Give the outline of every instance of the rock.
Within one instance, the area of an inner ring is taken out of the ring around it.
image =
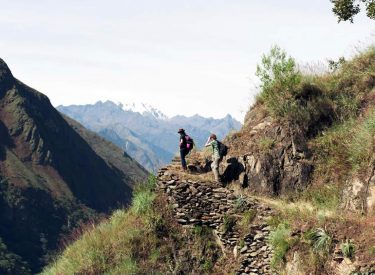
[[[252,253],[251,252],[250,257],[254,257],[258,256],[259,252],[257,251]]]
[[[249,248],[245,245],[240,251],[241,254],[245,253],[248,249]]]
[[[235,259],[237,259],[238,255],[238,247],[236,244],[233,250],[233,254]]]
[[[167,182],[165,183],[169,185],[170,185],[175,183],[176,181],[172,179],[173,180],[171,180]]]
[[[254,236],[254,240],[259,240],[264,239],[264,235],[261,233],[259,233]]]

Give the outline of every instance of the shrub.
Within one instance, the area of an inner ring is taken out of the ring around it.
[[[346,240],[346,242],[342,243],[341,248],[342,252],[344,256],[344,257],[351,258],[354,256],[355,251],[355,247],[353,243],[349,240]]]
[[[295,60],[291,57],[287,56],[286,52],[277,46],[273,46],[268,56],[263,54],[261,64],[257,66],[256,75],[260,78],[261,84],[261,92],[258,98],[259,101],[264,102],[269,112],[279,117],[286,117],[294,109],[295,105],[293,99],[300,83],[301,79],[301,74],[297,68]]]
[[[274,254],[271,261],[271,266],[274,268],[278,267],[284,260],[287,252],[290,248],[291,247],[290,242],[290,236],[291,232],[289,227],[286,223],[282,223],[277,226],[277,228],[271,231],[269,237],[269,242],[272,247],[274,251]]]

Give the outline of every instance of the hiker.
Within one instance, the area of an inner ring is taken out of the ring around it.
[[[214,174],[215,179],[217,183],[221,183],[219,172],[219,164],[221,160],[221,158],[219,152],[219,143],[215,134],[211,134],[208,138],[206,143],[205,146],[206,147],[212,146],[213,151],[212,158],[213,163],[212,161],[211,167]]]
[[[181,160],[182,170],[186,171],[187,169],[186,161],[185,158],[189,151],[187,147],[186,134],[184,129],[180,128],[178,131],[178,132],[180,135],[180,139],[179,143],[180,153]]]

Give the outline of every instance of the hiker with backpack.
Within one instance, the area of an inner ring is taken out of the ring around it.
[[[222,159],[226,154],[228,149],[228,147],[224,145],[224,144],[217,140],[217,138],[215,134],[211,134],[208,138],[206,143],[205,146],[206,147],[212,146],[213,153],[212,156],[212,161],[211,167],[214,174],[215,179],[217,183],[221,183],[219,172],[219,164]]]
[[[178,131],[178,132],[180,135],[180,139],[179,143],[180,153],[181,160],[182,170],[186,171],[187,170],[187,166],[185,158],[192,149],[194,145],[194,141],[193,140],[190,136],[186,134],[184,129],[180,128]]]

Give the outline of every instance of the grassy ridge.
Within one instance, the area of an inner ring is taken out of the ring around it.
[[[215,242],[211,229],[197,226],[194,230],[185,229],[178,225],[168,206],[168,202],[160,195],[156,196],[154,189],[156,181],[155,176],[150,176],[147,182],[138,186],[135,190],[131,208],[122,210],[118,210],[107,220],[97,225],[85,228],[81,237],[65,248],[60,256],[40,274],[47,275],[64,274],[106,274],[110,275],[121,274],[164,274],[168,273],[179,274],[204,274],[209,273],[224,274],[220,271],[213,271],[214,265],[221,257],[221,251]]]

